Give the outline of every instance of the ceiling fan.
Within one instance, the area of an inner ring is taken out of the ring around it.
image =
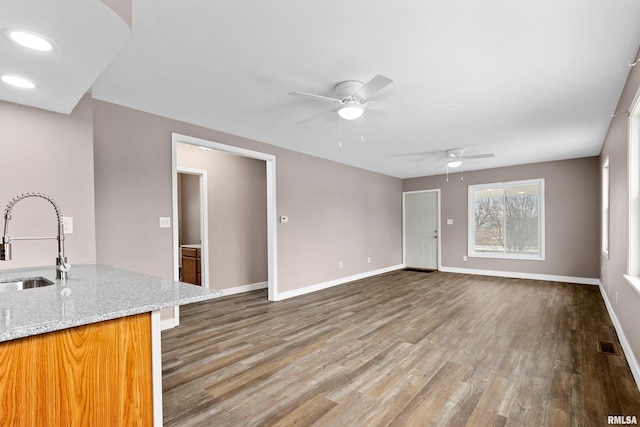
[[[449,149],[444,152],[447,157],[446,166],[449,168],[456,168],[462,166],[464,160],[473,159],[493,158],[495,155],[491,153],[480,154],[476,155],[466,156],[464,154],[464,149],[460,148],[456,148],[454,149]]]
[[[394,81],[382,75],[377,75],[366,83],[355,81],[346,81],[339,83],[335,86],[335,98],[302,92],[290,92],[289,95],[299,96],[311,99],[337,104],[337,107],[331,110],[325,111],[295,123],[299,125],[305,124],[322,117],[337,112],[340,117],[346,120],[353,120],[362,116],[365,111],[370,109],[377,110],[382,110],[386,109],[384,103],[366,102],[370,97]]]
[[[449,168],[456,168],[462,166],[465,160],[491,158],[495,157],[493,153],[488,153],[469,156],[465,155],[465,149],[461,148],[455,148],[451,149],[448,149],[444,151],[433,151],[398,154],[394,156],[416,156],[425,157],[440,156],[444,155],[445,165]]]

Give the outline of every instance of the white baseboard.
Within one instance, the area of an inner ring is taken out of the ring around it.
[[[600,283],[599,278],[590,278],[542,274],[517,272],[490,270],[483,270],[441,266],[439,271],[446,272],[490,276],[516,278],[527,279],[562,282],[592,285],[599,285]]]
[[[178,326],[179,324],[179,320],[172,318],[168,319],[164,319],[160,321],[160,328],[162,331],[174,328]]]
[[[172,307],[173,311],[173,316],[163,319],[160,317],[159,323],[161,331],[174,328],[179,325],[179,306]],[[165,308],[163,310],[167,310],[170,308]]]
[[[599,283],[599,288],[608,312],[618,336],[621,345],[635,381],[638,388],[640,391],[640,365],[638,360],[635,356],[618,319],[609,300],[606,292],[602,283]]]
[[[403,264],[397,265],[380,269],[366,272],[337,279],[308,286],[290,291],[280,292],[276,295],[275,301],[279,301],[290,298],[314,292],[354,281],[393,271],[404,268]]]
[[[227,296],[251,291],[260,289],[264,289],[268,288],[268,281],[260,282],[251,284],[239,286],[231,288],[225,289],[220,289],[222,296]]]

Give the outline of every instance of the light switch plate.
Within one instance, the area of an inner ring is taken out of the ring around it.
[[[447,219],[447,223],[448,225],[452,225],[453,223],[453,219]]]
[[[73,234],[73,217],[62,217],[63,228],[64,234]]]
[[[171,217],[159,217],[159,227],[162,228],[171,228]]]

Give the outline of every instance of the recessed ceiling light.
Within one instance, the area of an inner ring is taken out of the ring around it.
[[[14,30],[8,30],[3,31],[7,37],[14,42],[23,46],[34,50],[43,51],[48,51],[52,50],[54,46],[52,42],[43,37],[30,32]]]
[[[21,88],[32,89],[36,87],[36,84],[29,80],[21,77],[9,75],[2,75],[1,80],[5,83],[17,87]]]

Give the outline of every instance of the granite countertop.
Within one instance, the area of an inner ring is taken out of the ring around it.
[[[28,277],[43,277],[54,282],[54,285],[38,288],[4,292],[0,293],[0,342],[24,337],[161,309],[165,307],[188,304],[222,296],[222,292],[215,290],[123,270],[108,266],[91,264],[92,265],[73,265],[68,274],[68,278],[65,282],[55,279],[56,272],[54,266],[32,269],[18,269],[0,272],[0,282],[15,278]]]

